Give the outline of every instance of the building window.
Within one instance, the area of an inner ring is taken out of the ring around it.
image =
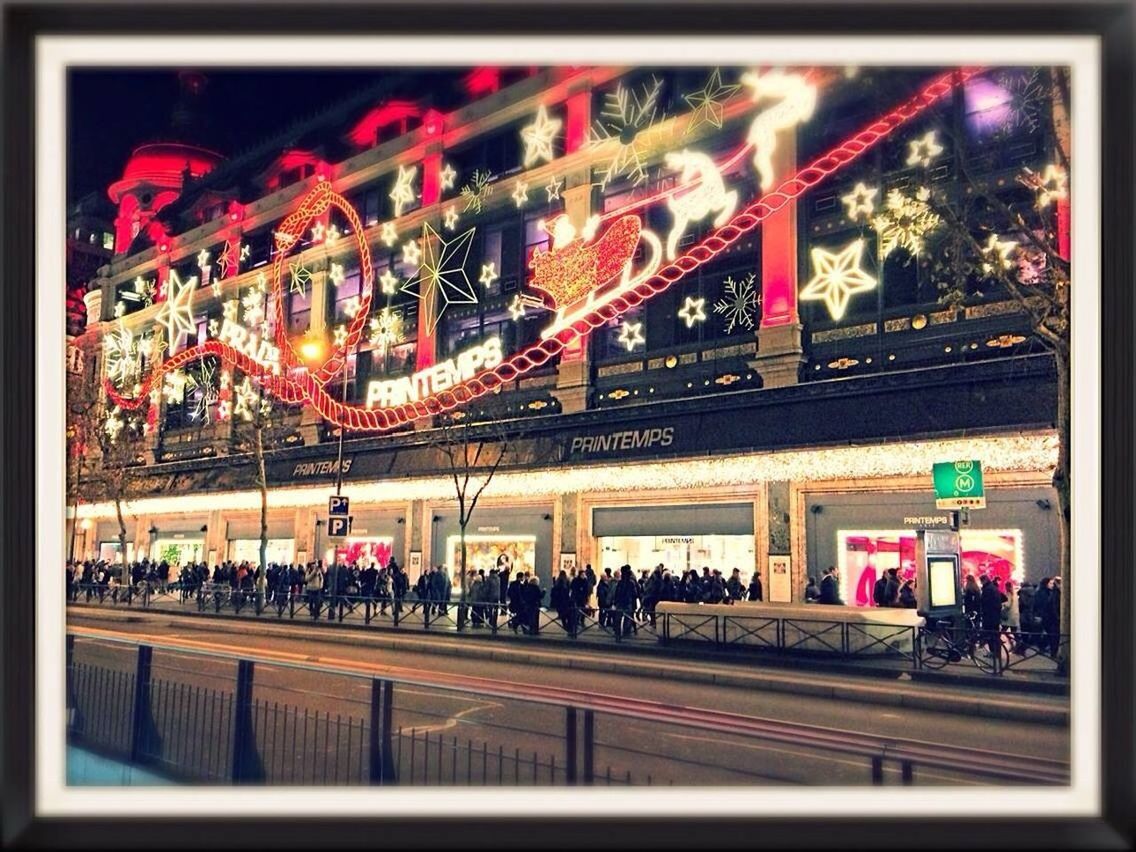
[[[304,284],[301,293],[289,288],[288,297],[288,333],[292,335],[301,334],[309,328],[311,317],[311,297],[312,293],[311,282],[307,280]]]
[[[329,320],[335,325],[350,323],[353,317],[349,316],[345,310],[346,304],[352,299],[359,299],[361,295],[361,277],[360,270],[356,267],[347,270],[343,282],[337,287],[328,282],[328,290],[334,294],[334,302],[329,305]]]
[[[114,234],[111,232],[103,232],[102,237],[102,246],[104,250],[113,251],[114,247]]]

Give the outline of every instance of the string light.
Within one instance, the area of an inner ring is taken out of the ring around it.
[[[521,139],[524,146],[523,167],[528,168],[534,164],[543,161],[550,162],[554,159],[553,142],[562,125],[562,121],[558,119],[550,119],[545,106],[541,105],[538,111],[534,122],[521,129]]]
[[[412,185],[417,171],[417,166],[404,167],[400,165],[394,186],[389,196],[394,204],[395,218],[401,217],[404,207],[414,202],[418,196]]]
[[[869,188],[862,182],[858,182],[851,192],[841,197],[842,202],[848,209],[847,215],[850,221],[856,222],[863,218],[868,219],[875,210],[875,199],[879,191],[878,187]]]
[[[706,320],[706,315],[704,309],[706,299],[687,296],[682,307],[678,312],[677,316],[685,321],[687,328],[692,328],[695,323],[699,323]]]
[[[836,253],[815,246],[811,252],[814,276],[798,296],[803,301],[820,300],[824,301],[833,320],[841,320],[852,295],[873,290],[878,281],[863,271],[860,266],[865,241],[857,239]]]
[[[714,212],[718,213],[713,223],[715,227],[720,227],[733,215],[738,199],[736,190],[727,192],[719,168],[709,155],[696,151],[684,150],[678,153],[669,153],[664,157],[668,167],[680,171],[679,186],[689,186],[693,184],[694,188],[682,195],[675,195],[668,198],[667,205],[674,217],[674,223],[667,239],[667,259],[673,259],[680,239],[691,222],[699,221]]]
[[[909,144],[909,153],[905,163],[909,166],[918,166],[926,168],[945,150],[937,143],[937,131],[932,129],[919,139],[912,140]]]

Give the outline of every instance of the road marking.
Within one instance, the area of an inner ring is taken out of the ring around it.
[[[494,708],[501,708],[504,706],[496,702],[482,705],[477,705],[458,712],[446,720],[445,723],[422,727],[416,726],[410,726],[412,733],[417,732],[430,733],[448,730],[457,726],[461,719],[468,714],[482,710]],[[413,709],[405,712],[414,713]]]

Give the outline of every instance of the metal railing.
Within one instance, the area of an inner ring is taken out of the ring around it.
[[[232,652],[194,640],[142,643],[107,631],[72,628],[67,635],[68,734],[76,744],[150,766],[189,783],[277,784],[452,785],[611,784],[760,783],[777,778],[778,758],[766,757],[782,747],[794,755],[794,768],[814,760],[815,778],[843,771],[846,784],[883,784],[887,773],[899,781],[968,784],[991,782],[1039,785],[1069,784],[1068,761],[905,739],[557,687],[537,686],[458,674],[425,672],[350,660],[315,666],[298,653],[261,649]]]
[[[265,594],[224,584],[207,583],[183,590],[176,583],[159,590],[145,581],[132,589],[75,584],[68,597],[71,602],[114,607],[134,607],[176,612],[191,609],[211,615],[241,615],[311,623],[330,622],[360,626],[488,635],[513,634],[582,641],[661,645],[676,643],[706,645],[721,649],[791,655],[795,654],[894,664],[915,670],[948,666],[953,670],[1000,676],[1007,671],[1056,673],[1059,648],[1068,647],[1069,636],[1038,632],[1001,635],[1008,650],[988,661],[968,654],[929,659],[930,628],[884,622],[848,622],[820,617],[825,608],[819,605],[817,618],[786,617],[715,611],[682,613],[635,610],[574,608],[561,612],[543,607],[535,613],[518,612],[501,603],[467,602],[460,618],[461,601],[440,601],[409,596],[338,594],[300,590],[270,590]]]

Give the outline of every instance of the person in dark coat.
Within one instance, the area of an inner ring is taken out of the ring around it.
[[[1049,593],[1046,599],[1044,608],[1041,613],[1042,629],[1045,633],[1042,648],[1052,656],[1056,656],[1060,646],[1060,619],[1061,577],[1053,577],[1049,583]]]
[[[556,611],[558,620],[565,631],[571,632],[571,596],[567,573],[561,569],[549,593],[549,606]]]
[[[570,581],[570,594],[572,609],[571,615],[574,631],[579,624],[586,609],[590,592],[587,578],[583,571],[576,571]]]
[[[752,602],[757,601],[763,601],[763,589],[759,573],[755,571],[748,588],[748,594],[747,599]]]
[[[835,566],[831,566],[823,573],[820,589],[820,593],[818,603],[829,605],[845,605],[841,597],[840,598],[838,575]]]
[[[888,577],[886,571],[877,578],[873,586],[873,602],[875,606],[880,607],[887,606],[887,595]]]
[[[741,601],[745,595],[746,589],[740,576],[740,569],[734,568],[729,578],[726,583],[728,597],[730,601]]]
[[[522,577],[519,571],[508,585],[506,593],[508,609],[510,616],[508,625],[516,633],[523,624],[522,614],[523,612]]]
[[[980,602],[981,624],[992,657],[997,658],[999,652],[1001,617],[1002,604],[1006,601],[1006,597],[999,591],[997,579],[990,575],[982,577],[982,587],[980,595]]]
[[[895,568],[889,568],[885,574],[886,582],[883,606],[890,607],[895,607],[899,605],[899,593],[901,584],[898,575],[898,570]]]
[[[607,568],[599,579],[596,590],[599,613],[599,622],[601,626],[606,626],[612,623],[611,602],[611,595],[614,585],[611,569]]]
[[[539,584],[539,579],[534,575],[522,586],[522,600],[524,607],[524,614],[527,619],[527,629],[530,635],[539,635],[539,622],[544,593]]]
[[[638,585],[633,575],[630,565],[623,565],[620,570],[621,575],[612,594],[614,608],[617,612],[615,627],[619,636],[626,636],[635,629],[633,614],[639,597]]]
[[[963,592],[963,609],[964,613],[973,623],[978,624],[980,620],[981,598],[981,590],[976,579],[973,574],[968,574],[964,583]]]

